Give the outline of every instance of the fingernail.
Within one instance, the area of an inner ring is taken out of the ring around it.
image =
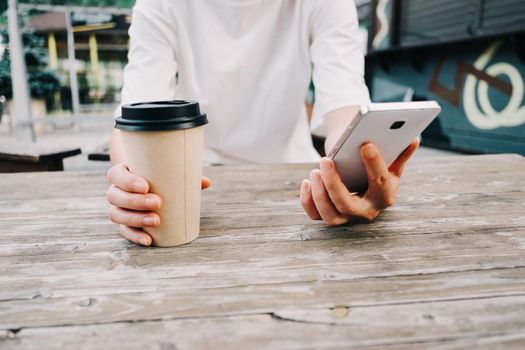
[[[368,144],[363,147],[363,152],[364,156],[371,159],[372,158],[376,155],[375,147],[371,144]]]
[[[301,188],[304,191],[308,191],[309,185],[308,179],[307,181],[306,179],[302,181]]]
[[[152,198],[147,198],[145,201],[145,205],[147,208],[154,209],[158,208],[160,205],[158,199]]]
[[[133,184],[133,188],[135,192],[143,193],[147,191],[147,185],[143,182],[138,181]]]
[[[328,171],[332,170],[333,166],[333,162],[331,159],[327,158],[322,158],[320,162],[320,166],[321,170],[326,171]]]
[[[144,225],[151,226],[153,226],[157,224],[157,219],[154,217],[148,217],[150,216],[146,217],[143,220]]]
[[[140,244],[144,245],[145,246],[149,246],[149,244],[148,239],[144,238],[140,238],[142,239],[139,239]]]

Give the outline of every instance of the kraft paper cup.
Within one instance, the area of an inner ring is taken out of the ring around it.
[[[145,228],[146,232],[153,237],[153,245],[163,247],[177,246],[189,243],[198,237],[200,226],[202,159],[204,126],[208,123],[206,115],[201,113],[197,102],[179,100],[129,104],[122,107],[122,116],[116,119],[116,128],[121,130],[126,160],[131,172],[144,178],[150,183],[150,192],[159,195],[163,201],[163,206],[157,213],[161,219],[161,225],[155,228]]]

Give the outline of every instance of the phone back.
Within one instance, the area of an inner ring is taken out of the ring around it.
[[[338,171],[344,183],[351,192],[364,192],[368,186],[368,177],[360,156],[360,146],[367,142],[372,142],[377,145],[386,163],[390,165],[416,137],[418,137],[439,113],[441,109],[437,103],[433,101],[427,102],[389,103],[371,105],[362,107],[360,112],[347,129],[329,155],[335,162]]]

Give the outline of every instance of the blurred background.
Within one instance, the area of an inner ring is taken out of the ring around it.
[[[374,102],[409,101],[435,99],[443,106],[443,112],[424,134],[422,155],[465,153],[517,153],[525,155],[525,104],[524,100],[525,54],[525,0],[357,0],[363,50],[366,55],[366,79]],[[65,169],[84,169],[107,168],[107,144],[113,123],[112,113],[119,102],[129,42],[128,32],[134,0],[0,0],[0,145],[13,153],[30,143],[39,147],[60,147],[65,150],[81,148],[83,153],[65,160]],[[315,103],[315,86],[305,99],[308,105]],[[18,90],[31,92],[27,102]],[[315,145],[319,147],[323,141],[314,136]],[[25,68],[18,64],[24,60]]]

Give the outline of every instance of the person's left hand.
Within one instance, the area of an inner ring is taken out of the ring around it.
[[[390,166],[385,163],[377,147],[371,143],[362,144],[360,153],[368,175],[369,186],[367,192],[362,196],[350,192],[343,183],[337,171],[335,164],[332,159],[325,157],[320,160],[320,169],[313,170],[310,175],[310,180],[303,180],[301,187],[300,196],[301,203],[308,216],[313,220],[323,220],[327,225],[335,226],[344,224],[353,219],[361,219],[372,220],[376,218],[383,209],[393,206],[400,182],[401,176],[407,162],[419,147],[419,139],[415,139],[405,150]]]

